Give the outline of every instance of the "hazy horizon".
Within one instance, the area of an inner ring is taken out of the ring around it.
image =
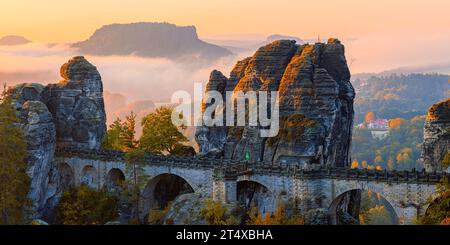
[[[310,1],[271,0],[255,1],[220,0],[216,1],[196,0],[187,1],[163,0],[148,1],[140,0],[130,0],[125,3],[121,1],[92,0],[66,1],[57,1],[45,0],[41,1],[24,0],[0,3],[0,36],[11,35],[19,35],[37,43],[68,43],[85,40],[102,26],[114,23],[157,22],[166,22],[182,26],[195,26],[201,39],[232,39],[236,40],[261,39],[272,34],[296,36],[302,39],[316,39],[320,36],[322,42],[331,37],[339,38],[346,45],[347,59],[352,61],[351,73],[376,72],[408,66],[421,66],[450,61],[450,17],[448,13],[450,2],[445,0],[432,0],[425,2],[417,0],[382,0],[374,2],[351,0],[336,1],[326,0],[318,2]]]

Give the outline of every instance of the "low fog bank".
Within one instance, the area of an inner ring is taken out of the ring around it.
[[[97,67],[102,77],[104,84],[106,108],[108,116],[108,124],[118,117],[122,118],[131,111],[143,115],[154,110],[161,103],[168,103],[173,93],[178,90],[184,90],[192,94],[195,82],[207,83],[211,70],[216,69],[221,71],[227,76],[237,60],[252,55],[257,48],[267,42],[267,38],[263,37],[251,38],[236,38],[223,36],[219,38],[210,37],[205,39],[212,43],[224,46],[232,46],[235,55],[227,56],[210,63],[198,63],[198,59],[185,57],[176,61],[166,58],[149,58],[133,56],[100,56],[84,55],[87,59]],[[430,72],[450,73],[450,48],[448,44],[450,40],[446,33],[440,33],[427,36],[421,36],[405,33],[381,33],[371,33],[357,38],[338,37],[346,47],[346,53],[347,61],[353,74],[362,73],[376,74],[385,71],[401,73]],[[6,83],[10,85],[27,82],[36,82],[44,84],[60,81],[59,67],[71,57],[81,54],[69,44],[50,44],[28,43],[23,45],[9,46],[0,46],[0,83]],[[314,39],[301,37],[304,42],[315,43]],[[397,67],[401,68],[392,70]]]
[[[193,95],[194,82],[200,82],[205,86],[208,80],[210,72],[214,69],[221,70],[226,76],[238,60],[242,58],[247,54],[238,54],[222,58],[211,64],[195,64],[191,62],[175,61],[164,58],[147,58],[131,56],[98,56],[84,55],[88,61],[95,65],[101,74],[104,85],[104,97],[107,116],[107,124],[109,125],[117,118],[123,119],[132,111],[137,114],[137,135],[141,133],[140,123],[142,118],[159,106],[170,103],[171,96],[175,91],[184,90]],[[25,45],[15,46],[0,46],[0,82],[9,86],[21,83],[38,83],[45,84],[58,82],[61,78],[59,74],[59,68],[73,56],[80,55],[76,50],[65,44],[44,44],[30,43]],[[191,140],[190,144],[196,147],[194,140],[195,129],[189,126],[183,133]]]

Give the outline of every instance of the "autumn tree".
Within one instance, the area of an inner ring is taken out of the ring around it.
[[[56,209],[57,214],[56,217],[56,223],[66,225],[85,225],[104,224],[109,221],[113,221],[118,218],[117,205],[118,201],[116,196],[110,194],[105,190],[98,191],[82,184],[80,187],[72,189],[66,192],[64,192]]]
[[[119,137],[122,145],[123,151],[127,152],[138,147],[138,141],[136,138],[136,117],[137,115],[133,112],[131,112],[128,116],[127,114],[125,121],[123,122],[121,132]]]
[[[260,213],[257,207],[253,206],[247,211],[247,217],[246,224],[251,225],[304,225],[304,218],[298,213],[297,209],[293,209],[292,215],[287,213],[288,208],[286,204],[280,201],[277,205],[276,209],[274,213],[267,212],[264,216]],[[292,202],[290,205],[293,206]]]
[[[227,209],[221,202],[212,200],[213,199],[206,199],[205,202],[205,206],[201,211],[201,215],[209,225],[236,225],[239,223],[238,218],[228,214]]]
[[[389,128],[393,129],[398,128],[399,128],[401,124],[405,122],[405,120],[401,118],[392,118],[394,119],[390,119],[389,122]]]
[[[26,215],[25,211],[29,209],[29,200],[27,194],[29,190],[30,180],[26,172],[27,165],[25,160],[26,154],[26,141],[22,129],[18,126],[19,120],[16,115],[16,111],[13,107],[11,99],[4,88],[3,92],[0,96],[0,181],[1,185],[0,194],[0,224],[19,224],[24,223]]]
[[[398,152],[398,153],[396,157],[397,163],[402,164],[407,164],[411,162],[412,160],[410,156],[412,152],[412,149],[407,147],[402,149]]]
[[[186,137],[178,130],[187,128],[183,124],[179,127],[175,126],[172,122],[172,115],[174,108],[170,107],[158,107],[156,111],[149,114],[143,118],[142,123],[143,134],[139,142],[141,148],[148,152],[165,153],[163,152],[171,153],[175,151],[179,145],[188,141]]]
[[[375,119],[375,114],[371,111],[370,111],[366,113],[365,118],[365,123],[368,124],[374,121]]]
[[[127,176],[122,195],[125,201],[132,204],[132,211],[133,223],[140,223],[139,214],[142,201],[141,191],[147,182],[147,178],[144,172],[145,160],[145,156],[146,152],[157,153],[185,154],[187,151],[182,143],[186,142],[187,138],[179,132],[177,127],[173,125],[171,119],[173,108],[169,107],[160,107],[154,112],[147,115],[142,121],[143,133],[140,139],[136,139],[136,114],[132,112],[126,116],[125,120],[116,119],[109,128],[102,145],[106,149],[120,150],[125,152],[126,174]],[[180,128],[185,130],[185,125]]]

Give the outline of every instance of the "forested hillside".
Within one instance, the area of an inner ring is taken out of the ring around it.
[[[378,118],[386,118],[386,119],[399,117],[409,119],[419,115],[425,115],[429,107],[437,101],[440,101],[450,96],[450,89],[449,82],[450,76],[446,75],[432,74],[418,74],[400,75],[392,74],[394,75],[380,77],[376,75],[366,79],[359,78],[351,82],[356,89],[355,110],[355,123],[361,123],[364,119],[364,115],[369,111],[373,111]]]

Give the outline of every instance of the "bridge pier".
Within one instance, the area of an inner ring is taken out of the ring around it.
[[[237,177],[234,177],[226,176],[225,171],[222,169],[217,169],[214,171],[213,180],[213,200],[215,201],[219,201],[223,203],[229,203],[236,202],[237,200]]]

